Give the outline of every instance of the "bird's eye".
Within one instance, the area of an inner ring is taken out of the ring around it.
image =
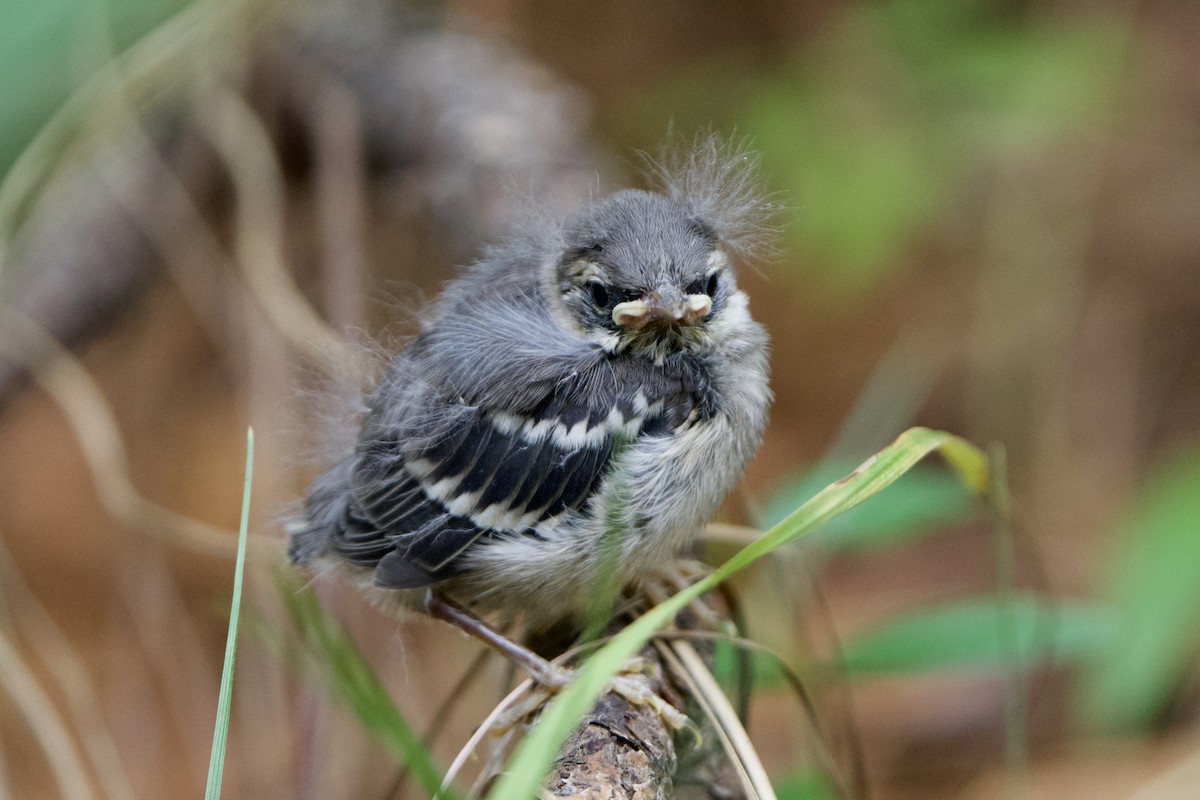
[[[597,281],[592,281],[588,286],[592,301],[598,307],[607,307],[610,299],[608,289],[601,283]]]
[[[719,274],[715,272],[706,279],[701,278],[691,282],[685,288],[686,293],[694,295],[701,294],[707,295],[711,298],[715,295],[719,287]]]

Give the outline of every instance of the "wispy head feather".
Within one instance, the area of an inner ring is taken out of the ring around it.
[[[782,208],[776,196],[765,191],[759,173],[759,158],[748,148],[746,140],[730,141],[713,131],[702,131],[691,142],[679,141],[667,145],[657,159],[644,155],[650,178],[658,190],[690,207],[696,215],[713,228],[728,248],[741,258],[755,260],[773,255],[776,232],[775,217]]]

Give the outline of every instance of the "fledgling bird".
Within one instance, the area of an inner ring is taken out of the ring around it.
[[[770,402],[766,333],[749,315],[746,295],[736,287],[733,258],[755,247],[769,206],[754,186],[752,159],[708,139],[670,166],[656,168],[660,192],[626,190],[597,201],[567,222],[543,224],[493,249],[449,286],[424,319],[423,331],[395,358],[369,399],[369,409],[355,450],[317,479],[308,493],[304,515],[289,526],[291,559],[304,565],[324,560],[350,566],[407,605],[418,604],[430,589],[480,614],[524,619],[531,628],[583,617],[603,580],[606,587],[629,585],[670,561],[709,521],[760,445]]]

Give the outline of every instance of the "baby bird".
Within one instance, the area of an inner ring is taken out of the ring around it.
[[[394,358],[371,398],[356,449],[317,479],[308,493],[304,515],[289,525],[291,558],[302,565],[326,560],[351,567],[404,605],[417,605],[430,591],[480,615],[522,618],[533,628],[582,619],[599,591],[628,586],[671,560],[709,521],[760,445],[769,405],[767,334],[749,315],[747,297],[736,284],[733,259],[756,245],[768,205],[754,187],[751,158],[709,140],[658,173],[660,192],[625,190],[595,202],[566,223],[544,223],[489,251],[444,290],[418,336]]]

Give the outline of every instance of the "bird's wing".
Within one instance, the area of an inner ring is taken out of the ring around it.
[[[593,343],[568,334],[529,290],[501,286],[493,293],[446,314],[399,357],[375,396],[350,481],[354,496],[332,546],[348,559],[376,567],[376,583],[397,588],[427,585],[455,574],[457,558],[481,537],[539,535],[537,529],[564,514],[583,509],[606,475],[615,451],[632,439],[679,425],[693,404],[697,371],[684,365],[656,366],[641,359],[612,359]]]
[[[527,388],[518,407],[490,408],[467,404],[427,386],[423,392],[408,392],[407,414],[399,417],[392,407],[368,423],[351,477],[353,496],[332,546],[346,558],[365,565],[375,565],[375,583],[399,589],[427,585],[455,574],[455,559],[481,537],[537,535],[537,527],[565,514],[583,509],[606,475],[614,453],[620,446],[663,423],[663,402],[617,392],[585,371],[577,371],[550,385],[541,401],[533,403]]]

